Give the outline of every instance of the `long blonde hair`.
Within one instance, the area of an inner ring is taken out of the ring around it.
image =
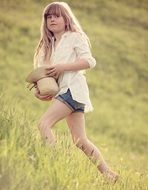
[[[39,52],[42,50],[44,53],[44,62],[48,55],[49,60],[51,55],[52,49],[52,39],[54,36],[52,32],[47,28],[47,16],[50,14],[58,15],[63,17],[65,22],[65,31],[79,32],[85,36],[89,43],[89,40],[87,36],[82,29],[82,28],[77,19],[71,10],[71,9],[67,3],[63,2],[54,2],[46,6],[43,12],[42,21],[40,30],[41,36],[38,44],[35,51],[34,58],[34,62],[35,68],[37,65]]]

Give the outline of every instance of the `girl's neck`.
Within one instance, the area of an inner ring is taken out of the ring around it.
[[[65,32],[66,31],[63,31],[59,33],[54,33],[54,37],[57,42],[60,41],[60,40],[62,36]]]

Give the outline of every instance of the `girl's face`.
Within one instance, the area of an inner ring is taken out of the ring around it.
[[[54,33],[52,34],[61,33],[65,32],[65,23],[64,18],[60,15],[53,14],[49,14],[49,16],[48,14],[46,18],[47,20],[47,28],[52,32]]]

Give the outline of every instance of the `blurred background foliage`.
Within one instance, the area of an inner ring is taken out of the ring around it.
[[[100,144],[104,154],[108,156],[111,152],[117,150],[116,155],[121,154],[126,160],[131,153],[142,160],[138,167],[141,172],[147,167],[146,155],[148,152],[148,130],[147,126],[148,122],[148,82],[148,69],[147,65],[148,61],[148,4],[147,0],[88,0],[81,2],[77,0],[73,1],[65,0],[71,7],[81,24],[84,30],[89,37],[92,45],[92,53],[97,61],[96,67],[92,70],[88,70],[86,75],[90,90],[90,96],[95,110],[91,114],[86,114],[87,125],[86,129],[90,137],[96,144]],[[49,3],[54,1],[41,0],[24,0],[23,2],[19,0],[1,0],[0,13],[0,66],[1,110],[1,120],[11,130],[5,120],[8,116],[12,115],[17,118],[19,114],[27,120],[25,121],[30,121],[30,126],[28,123],[28,128],[36,122],[40,116],[48,107],[49,103],[42,102],[34,98],[33,94],[28,91],[26,87],[25,78],[33,67],[33,57],[34,51],[40,37],[40,27],[43,9]],[[65,131],[66,129],[64,121],[58,124],[58,130]],[[137,164],[137,160],[131,156],[129,163],[134,168]],[[106,146],[111,146],[108,152],[104,147],[103,142],[105,142]],[[5,134],[3,125],[1,121],[1,132]],[[112,162],[118,162],[113,155]]]

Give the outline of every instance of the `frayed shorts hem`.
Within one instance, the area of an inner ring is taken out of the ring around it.
[[[84,113],[85,104],[80,103],[74,100],[73,99],[71,95],[71,93],[69,89],[68,89],[66,93],[56,96],[58,97],[55,98],[62,102],[69,107],[72,111],[73,112],[80,112]]]

